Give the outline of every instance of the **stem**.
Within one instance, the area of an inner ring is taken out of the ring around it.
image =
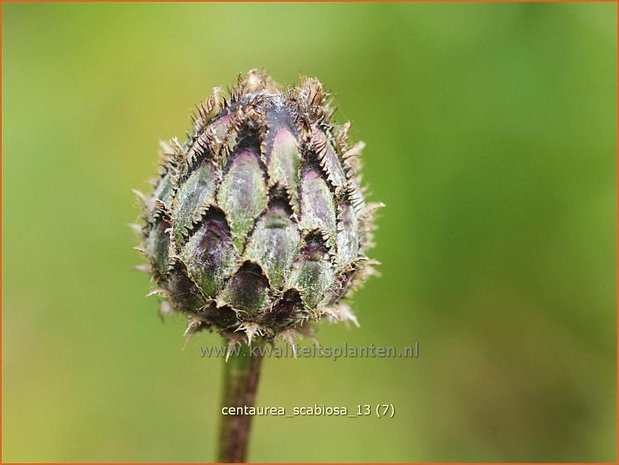
[[[240,349],[233,350],[227,362],[224,362],[224,379],[222,407],[251,407],[255,406],[255,402],[263,356],[257,351],[253,355],[246,343],[242,343]],[[220,430],[218,462],[234,463],[245,462],[247,453],[251,425],[252,415],[222,415]]]

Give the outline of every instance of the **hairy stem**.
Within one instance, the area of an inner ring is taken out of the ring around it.
[[[224,381],[222,403],[222,407],[253,407],[255,403],[263,355],[259,354],[253,354],[244,342],[239,349],[233,351],[224,366]],[[251,426],[252,415],[222,415],[220,430],[218,462],[234,463],[245,462],[247,453]]]

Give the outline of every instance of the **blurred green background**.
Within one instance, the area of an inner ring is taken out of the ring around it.
[[[3,11],[3,452],[5,461],[214,461],[222,361],[199,358],[199,345],[219,345],[217,335],[197,335],[183,352],[183,318],[159,322],[154,299],[146,299],[148,277],[130,270],[141,259],[132,248],[137,241],[126,225],[139,215],[131,188],[147,189],[145,181],[155,173],[159,140],[186,133],[192,106],[207,96],[213,86],[230,84],[237,73],[264,66],[279,82],[296,82],[299,74],[317,75],[334,94],[339,121],[352,120],[352,138],[365,140],[365,176],[375,200],[385,201],[373,256],[382,261],[382,278],[371,280],[353,302],[362,327],[322,326],[320,342],[403,346],[418,341],[422,352],[419,359],[267,360],[257,403],[268,406],[395,404],[396,418],[256,418],[250,458],[256,461],[615,461],[616,4],[5,4]]]

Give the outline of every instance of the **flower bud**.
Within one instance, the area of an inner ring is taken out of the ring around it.
[[[360,184],[360,154],[363,144],[350,145],[347,136],[348,124],[337,125],[331,121],[333,112],[321,84],[315,79],[305,78],[299,86],[284,90],[264,72],[254,70],[238,80],[226,100],[216,88],[208,100],[198,107],[193,119],[193,128],[182,146],[176,139],[162,145],[160,174],[151,196],[142,196],[144,208],[141,250],[151,264],[149,268],[162,300],[162,309],[182,312],[188,316],[188,334],[204,329],[216,330],[234,343],[243,334],[251,341],[254,336],[269,340],[278,337],[290,342],[298,335],[312,335],[311,321],[323,318],[356,322],[356,318],[343,301],[372,274],[374,262],[365,255],[372,244],[373,214],[380,204],[366,204]]]

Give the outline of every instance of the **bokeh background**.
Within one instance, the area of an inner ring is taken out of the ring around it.
[[[395,404],[396,418],[256,418],[250,458],[259,461],[615,461],[616,5],[606,4],[2,4],[3,123],[3,459],[9,461],[214,461],[222,361],[200,358],[199,346],[220,344],[216,334],[197,335],[183,352],[183,318],[159,322],[155,300],[147,299],[148,277],[130,270],[140,259],[128,224],[139,216],[131,188],[147,189],[146,180],[155,174],[159,140],[186,133],[192,106],[207,96],[213,86],[229,84],[237,73],[264,66],[281,82],[296,82],[300,74],[317,75],[334,94],[339,121],[352,120],[352,137],[365,140],[365,176],[375,200],[385,201],[373,256],[382,261],[382,278],[371,280],[353,301],[362,327],[323,326],[318,334],[323,345],[421,345],[418,359],[266,360],[258,403],[271,406]]]

